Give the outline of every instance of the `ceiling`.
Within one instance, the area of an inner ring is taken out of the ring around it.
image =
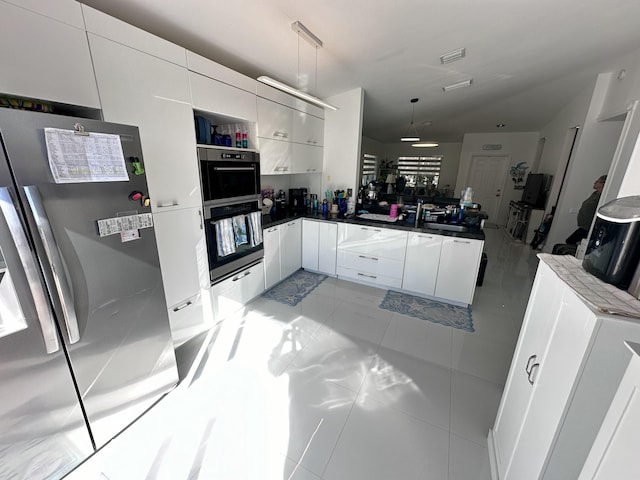
[[[264,74],[323,98],[361,87],[365,90],[363,135],[385,143],[394,143],[408,130],[412,109],[411,98],[416,97],[414,122],[423,141],[460,142],[465,132],[497,132],[496,124],[507,124],[500,132],[537,131],[602,72],[614,67],[612,59],[640,47],[640,0],[328,0],[312,2],[301,0],[235,0],[231,2],[192,0],[80,0],[87,4],[254,78]],[[290,28],[298,20],[325,43],[318,51]],[[462,47],[466,49],[466,58],[442,66],[439,56]],[[473,78],[473,85],[444,93],[441,87]]]

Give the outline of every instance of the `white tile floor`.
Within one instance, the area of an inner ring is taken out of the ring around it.
[[[71,479],[122,480],[126,479],[307,480],[410,479],[433,480],[490,480],[486,436],[496,413],[537,264],[534,252],[527,246],[508,240],[502,230],[487,229],[486,249],[489,261],[483,287],[478,287],[472,308],[475,333],[468,333],[377,308],[386,291],[329,278],[294,308],[261,297],[218,326],[200,370],[115,440],[72,474]]]

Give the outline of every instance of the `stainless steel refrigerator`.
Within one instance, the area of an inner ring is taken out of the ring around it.
[[[133,422],[176,384],[178,377],[150,209],[145,201],[148,194],[138,128],[72,117],[0,108],[0,479],[60,478]]]

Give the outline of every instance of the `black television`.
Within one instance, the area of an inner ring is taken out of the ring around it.
[[[534,208],[544,209],[548,191],[551,179],[551,175],[537,173],[537,174],[530,173],[527,177],[522,196],[521,202],[522,202]]]

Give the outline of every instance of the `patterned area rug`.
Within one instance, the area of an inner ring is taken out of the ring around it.
[[[296,305],[301,301],[328,277],[327,276],[318,274],[310,273],[303,270],[299,270],[291,276],[264,293],[262,296],[281,303],[292,306]]]
[[[461,307],[393,291],[387,291],[386,295],[379,307],[388,310],[421,319],[471,332],[475,331],[473,327],[470,308]]]

